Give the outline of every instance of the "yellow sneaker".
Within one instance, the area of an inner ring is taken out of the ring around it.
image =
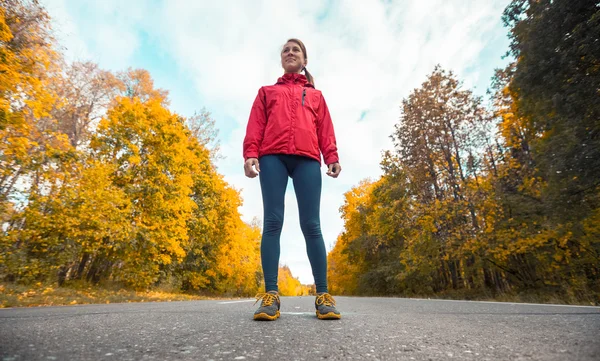
[[[322,293],[317,295],[315,302],[316,314],[319,319],[340,319],[341,315],[339,311],[335,308],[336,303],[332,296],[328,293]]]
[[[260,293],[256,295],[256,302],[261,301],[261,304],[254,314],[254,320],[262,320],[271,321],[275,320],[280,317],[280,299],[278,293],[274,291],[271,291],[266,293]]]

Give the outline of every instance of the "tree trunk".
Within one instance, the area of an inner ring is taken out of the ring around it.
[[[81,279],[83,275],[84,271],[89,259],[90,259],[90,254],[88,253],[84,253],[80,262],[79,263],[78,268],[76,274],[74,278],[77,279]]]

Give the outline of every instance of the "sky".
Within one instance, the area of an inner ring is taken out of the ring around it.
[[[157,87],[168,90],[171,110],[184,116],[190,116],[204,108],[212,113],[218,127],[222,159],[217,162],[218,169],[228,183],[240,191],[243,201],[240,211],[245,221],[262,220],[263,209],[258,178],[246,178],[243,171],[242,145],[252,102],[261,86],[274,84],[283,73],[279,56],[281,48],[288,38],[300,38],[307,47],[308,69],[315,79],[316,88],[322,91],[333,119],[342,170],[338,179],[326,177],[324,165],[321,207],[321,226],[327,250],[331,250],[343,227],[339,208],[343,205],[344,194],[366,177],[375,180],[381,175],[380,163],[382,151],[393,148],[390,136],[400,116],[402,100],[423,83],[437,64],[452,72],[477,95],[484,96],[496,69],[507,65],[508,29],[502,26],[501,14],[511,0],[343,0],[257,0],[249,1],[169,0],[41,0],[52,18],[56,36],[69,61],[94,61],[105,69],[119,71],[129,67],[147,69],[151,74]],[[299,224],[297,204],[291,180],[287,188],[280,263],[288,265],[295,277],[305,284],[313,284],[313,278]]]

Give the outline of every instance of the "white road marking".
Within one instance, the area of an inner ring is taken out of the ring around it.
[[[314,315],[314,312],[280,312],[281,314],[294,315]]]
[[[220,302],[217,304],[231,304],[238,303],[251,302],[255,302],[255,299],[248,299],[250,300],[246,300],[230,301]]]

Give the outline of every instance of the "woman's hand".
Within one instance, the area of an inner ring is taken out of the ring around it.
[[[341,167],[339,163],[337,162],[328,165],[328,170],[326,174],[334,178],[337,178],[341,171]]]
[[[244,165],[245,175],[250,178],[255,178],[258,174],[260,171],[258,158],[248,158],[245,163]],[[256,170],[253,168],[254,166]]]

